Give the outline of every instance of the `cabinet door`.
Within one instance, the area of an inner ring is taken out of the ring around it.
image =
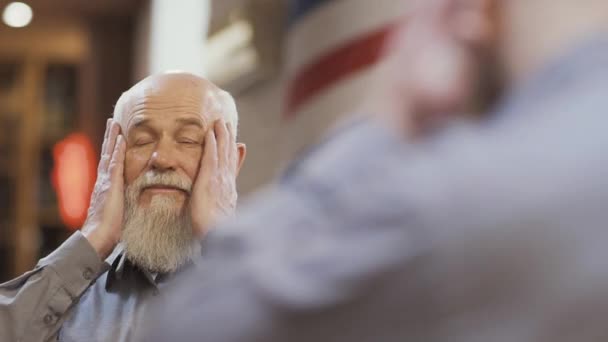
[[[16,61],[0,61],[0,281],[8,279],[13,271],[14,242],[13,233],[15,218],[16,168],[20,123],[23,108],[20,103],[22,73],[23,69],[21,64]]]

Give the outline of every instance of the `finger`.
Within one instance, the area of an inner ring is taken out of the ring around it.
[[[106,128],[104,134],[104,141],[109,135],[110,130],[113,120],[113,118],[108,118],[106,122]]]
[[[105,129],[104,136],[102,144],[101,154],[102,156],[105,152],[106,154],[107,146],[107,142],[109,134],[112,124],[112,118],[111,118],[107,120]]]
[[[98,164],[98,168],[97,172],[99,173],[103,171],[105,171],[105,164],[109,157],[108,156],[108,147],[109,135],[111,130],[113,119],[109,118],[106,123],[106,128],[104,134],[104,139],[102,145],[100,157],[100,160]]]
[[[229,156],[228,156],[231,169],[232,169],[236,168],[237,160],[237,147],[235,134],[233,126],[231,122],[227,123],[228,139],[230,147],[229,150]]]
[[[230,143],[228,140],[229,136],[227,130],[227,128],[224,119],[220,119],[215,122],[214,126],[214,130],[217,143],[218,165],[222,166],[227,164],[229,161],[229,155]]]
[[[126,144],[122,135],[118,135],[113,152],[112,153],[111,160],[109,164],[108,170],[113,184],[118,183],[117,180],[122,178],[123,175]]]
[[[206,134],[205,139],[205,146],[201,163],[199,174],[203,173],[206,170],[212,170],[216,168],[218,163],[217,148],[217,144],[215,135],[213,129],[209,129]]]
[[[101,157],[99,168],[100,171],[103,172],[107,171],[116,143],[117,138],[120,132],[120,127],[118,123],[112,121],[110,132],[107,140],[107,144],[105,153]]]
[[[113,153],[116,142],[118,137],[120,133],[120,125],[116,122],[113,121],[112,124],[109,135],[108,142],[108,146],[107,153],[111,155]]]

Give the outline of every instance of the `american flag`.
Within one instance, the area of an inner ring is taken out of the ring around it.
[[[290,20],[286,47],[285,72],[287,83],[283,116],[284,131],[284,157],[291,158],[323,135],[327,128],[341,116],[353,112],[370,85],[370,69],[379,59],[385,38],[407,9],[405,0],[292,0],[290,4]]]

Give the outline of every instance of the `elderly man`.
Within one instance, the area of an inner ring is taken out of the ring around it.
[[[215,219],[232,214],[236,204],[235,180],[245,156],[245,145],[236,142],[237,112],[232,97],[204,79],[187,73],[167,73],[148,77],[124,93],[116,104],[113,119],[108,120],[98,171],[98,177],[86,220],[81,232],[74,233],[59,249],[40,261],[35,269],[14,280],[0,286],[0,341],[40,341],[57,339],[61,341],[130,341],[144,315],[146,303],[178,272],[197,260],[201,249],[201,239]]]
[[[376,113],[377,120],[344,127],[304,160],[282,183],[242,209],[238,218],[211,232],[205,265],[193,271],[182,286],[159,298],[158,317],[145,340],[170,341],[314,341],[534,342],[608,341],[608,273],[607,260],[608,146],[608,2],[597,0],[423,0],[392,43],[380,82],[369,86],[379,92],[365,109]],[[420,137],[445,114],[458,111],[479,84],[478,69],[503,71],[504,100],[494,104],[489,121],[473,126],[452,126],[416,142],[403,143],[404,132]]]

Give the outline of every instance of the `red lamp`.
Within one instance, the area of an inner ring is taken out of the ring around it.
[[[61,219],[66,226],[74,230],[80,228],[85,221],[91,194],[96,180],[96,153],[90,140],[84,133],[73,133],[68,136],[56,144],[53,149],[54,167],[51,177],[57,195]]]

